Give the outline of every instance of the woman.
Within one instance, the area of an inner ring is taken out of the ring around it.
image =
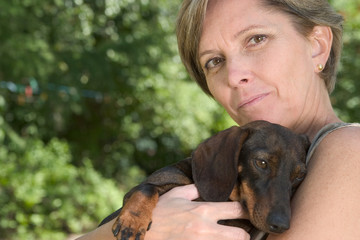
[[[184,0],[179,17],[177,31],[180,53],[187,70],[205,92],[217,100],[240,126],[254,120],[261,119],[280,124],[289,128],[298,133],[307,134],[314,143],[308,157],[308,175],[296,193],[292,201],[292,217],[290,230],[280,235],[271,235],[266,239],[360,239],[360,205],[357,201],[360,197],[360,125],[343,124],[333,111],[329,96],[334,87],[336,69],[341,52],[342,18],[333,11],[326,0],[197,0]],[[153,215],[153,223],[145,238],[146,240],[159,239],[249,239],[249,235],[242,229],[218,225],[218,219],[247,218],[238,203],[204,203],[190,202],[198,196],[195,186],[191,185],[174,189],[161,197]],[[111,221],[84,237],[84,239],[100,238],[111,239]]]

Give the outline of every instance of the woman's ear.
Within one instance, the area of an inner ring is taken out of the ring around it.
[[[315,26],[313,30],[310,35],[310,40],[312,48],[312,55],[314,67],[314,69],[320,73],[325,66],[330,54],[332,45],[333,38],[333,34],[330,27],[326,26]],[[322,67],[318,68],[320,67],[318,66],[324,66]]]

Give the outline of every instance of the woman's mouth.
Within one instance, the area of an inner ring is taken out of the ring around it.
[[[250,106],[254,105],[262,100],[270,94],[271,93],[264,93],[262,94],[256,95],[249,98],[241,102],[238,107],[239,109],[242,108],[250,107]]]

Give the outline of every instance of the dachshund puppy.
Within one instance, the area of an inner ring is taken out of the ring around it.
[[[260,230],[269,233],[281,233],[289,229],[291,216],[290,201],[293,192],[304,178],[306,173],[305,160],[310,143],[306,135],[298,135],[279,125],[263,121],[254,121],[242,127],[232,127],[221,132],[201,143],[193,153],[191,157],[161,169],[152,174],[142,183],[131,190],[124,198],[124,204],[113,226],[113,234],[119,240],[124,240],[128,239],[143,240],[146,232],[151,223],[152,212],[158,201],[159,196],[177,186],[195,183],[202,200],[215,202],[232,201],[238,201],[249,215],[251,224]],[[245,227],[241,221],[238,225],[234,220],[223,220],[221,224],[233,225]],[[250,232],[250,227],[244,228]]]

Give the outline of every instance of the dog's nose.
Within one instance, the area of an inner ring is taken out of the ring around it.
[[[277,233],[281,233],[289,229],[290,227],[290,220],[288,216],[281,214],[270,214],[267,219],[267,223],[271,232]]]

